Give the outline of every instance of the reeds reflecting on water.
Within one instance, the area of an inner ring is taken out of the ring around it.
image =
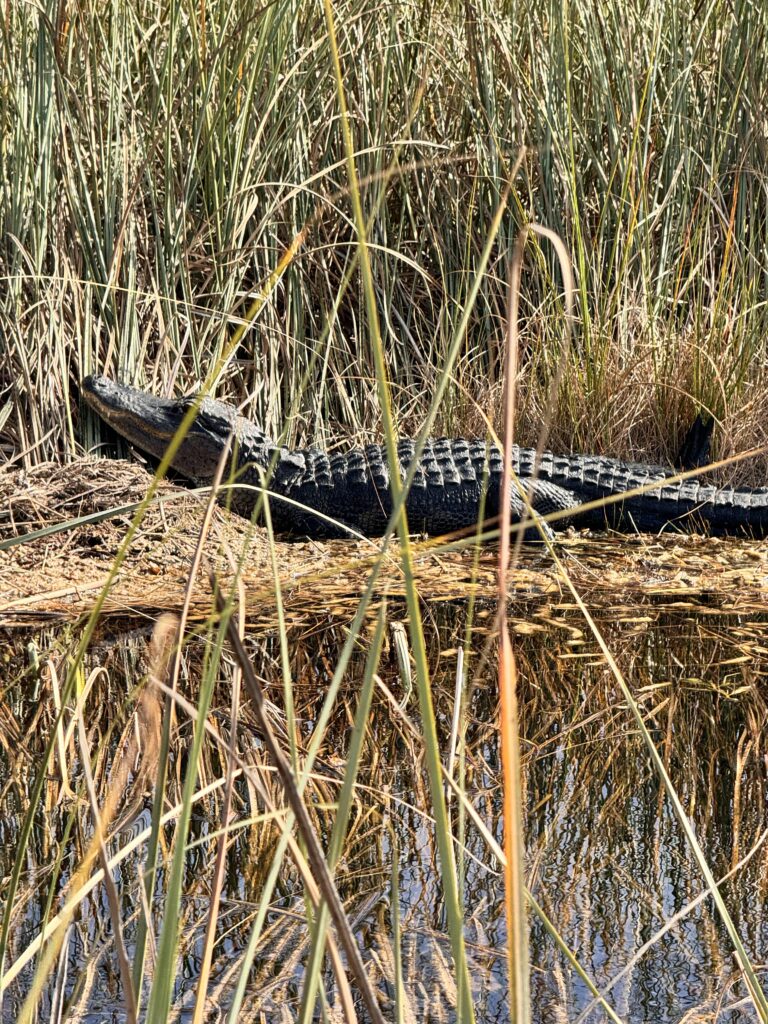
[[[727,942],[680,829],[600,653],[579,635],[577,620],[564,613],[556,629],[517,638],[528,888],[623,1021],[710,1020],[752,1020]],[[765,906],[768,871],[764,683],[768,653],[759,641],[765,624],[726,617],[703,620],[665,611],[651,624],[601,622],[709,861],[753,964],[768,955]],[[363,748],[347,836],[335,880],[370,974],[386,1005],[395,985],[391,880],[393,836],[397,850],[404,1005],[416,1020],[454,1020],[455,991],[421,745],[413,699],[401,710],[402,683],[394,648],[384,651]],[[256,773],[238,771],[208,996],[228,1007],[279,834],[264,798],[282,808],[282,795],[246,703],[241,710],[236,741],[239,755]],[[502,835],[495,684],[482,655],[491,638],[479,617],[467,635],[466,607],[459,604],[432,608],[425,622],[442,750],[447,750],[452,723],[457,650],[471,636],[456,765],[467,798],[497,842]],[[40,634],[32,664],[28,639],[14,638],[14,655],[6,662],[2,765],[3,799],[0,876],[10,876],[30,786],[54,718],[46,660],[62,663],[77,636]],[[209,791],[194,802],[183,880],[181,962],[174,989],[174,1006],[190,1005],[199,972],[227,757],[232,667],[222,662],[200,757],[198,786]],[[460,798],[449,804],[455,834],[475,1013],[480,1022],[506,1018],[506,955],[501,866]],[[68,794],[56,755],[35,820],[11,924],[10,947],[14,961],[39,932],[83,856],[94,831],[90,811]],[[240,1012],[245,1020],[298,1011],[309,944],[305,887],[291,861],[281,864]],[[85,706],[101,800],[109,788],[109,770],[129,708],[125,696],[147,671],[146,636],[97,637],[87,667],[101,667]],[[87,1020],[96,1020],[120,989],[103,886],[98,884],[81,902],[66,944],[67,992]],[[297,756],[303,759],[346,632],[326,620],[290,632]],[[365,659],[363,644],[351,664],[322,740],[305,800],[323,844],[330,836]],[[529,916],[533,1018],[543,1022],[605,1019],[534,913]],[[136,843],[113,872],[121,897],[127,948],[134,942],[149,803],[109,841],[112,856]],[[278,639],[266,634],[248,644],[256,673],[265,685],[277,732],[286,744]],[[169,753],[166,810],[179,798],[190,747],[190,719],[180,710]],[[202,635],[188,639],[183,659],[182,694],[194,703],[207,643]],[[5,994],[4,1018],[11,1021],[31,980],[31,962]],[[161,917],[170,852],[162,843],[155,893],[155,922]],[[73,792],[81,786],[79,754],[71,745],[62,753]],[[126,785],[121,805],[150,796],[140,770]],[[327,998],[334,1002],[334,972],[326,966],[322,979]],[[404,611],[391,604],[390,623]],[[172,842],[172,815],[163,839]]]

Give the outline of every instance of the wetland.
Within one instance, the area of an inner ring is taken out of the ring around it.
[[[205,961],[208,1019],[226,1019],[237,999],[241,1020],[297,1019],[305,992],[312,903],[305,878],[279,844],[286,800],[230,653],[211,659],[218,643],[208,583],[184,591],[204,507],[196,495],[169,486],[147,515],[84,649],[87,615],[124,537],[128,512],[71,528],[0,552],[5,656],[0,768],[4,831],[0,877],[17,879],[8,928],[3,1020],[16,1020],[34,981],[41,934],[58,943],[57,966],[37,991],[41,1013],[61,1011],[93,1024],[125,1017],[108,895],[95,865],[82,876],[96,828],[94,806],[113,816],[105,830],[125,949],[136,950],[145,906],[160,933],[176,849],[184,851],[179,884],[178,966],[171,996],[172,1018],[190,1022]],[[607,1016],[569,954],[622,1021],[752,1021],[754,1013],[726,932],[603,650],[546,552],[526,545],[510,580],[510,627],[517,664],[526,886],[537,906],[528,910],[532,1020],[601,1021]],[[218,508],[207,542],[207,565],[221,570],[238,551],[245,644],[278,738],[299,769],[312,763],[303,798],[325,847],[333,834],[361,693],[371,687],[343,845],[334,874],[337,890],[384,1014],[399,1006],[404,1020],[455,1021],[457,996],[419,709],[396,544],[362,618],[352,622],[375,561],[368,543],[277,543],[272,571],[267,546],[243,521]],[[563,536],[556,549],[628,684],[754,965],[768,957],[768,751],[765,744],[768,590],[767,555],[757,541],[671,536],[651,537]],[[459,549],[425,540],[416,553],[429,672],[458,878],[474,1013],[480,1023],[509,1019],[503,861],[503,797],[498,732],[497,631],[493,544]],[[132,507],[147,484],[142,470],[85,462],[60,475],[43,473],[9,504],[19,536],[41,529],[43,508],[65,521]],[[186,597],[188,609],[172,715],[162,635],[173,635]],[[333,1019],[343,1004],[331,961],[319,974],[327,1014]],[[385,625],[374,681],[365,674],[378,616]],[[92,751],[95,803],[87,797],[82,758]],[[153,805],[161,782],[163,815],[152,855]],[[195,723],[202,708],[209,726],[195,747]],[[149,947],[143,985],[151,985],[156,951]],[[192,756],[197,756],[194,790],[184,795]],[[217,893],[216,929],[208,936],[212,891]],[[75,584],[40,590],[41,566],[47,580]],[[68,667],[81,661],[67,697]],[[183,838],[179,831],[186,799],[190,812]],[[154,885],[142,892],[154,856]]]

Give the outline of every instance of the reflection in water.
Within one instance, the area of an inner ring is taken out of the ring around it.
[[[564,614],[533,634],[523,629],[516,642],[521,682],[521,723],[525,768],[529,887],[585,969],[625,1021],[751,1021],[756,1019],[738,977],[726,933],[702,891],[701,878],[609,671],[578,620]],[[753,963],[768,958],[768,925],[765,914],[768,845],[758,845],[767,826],[764,675],[766,670],[765,623],[724,619],[690,620],[658,612],[602,626],[631,685],[716,877],[734,872],[722,890]],[[391,995],[393,971],[390,902],[392,834],[399,850],[403,969],[410,1010],[417,1021],[453,1021],[454,985],[419,741],[385,694],[375,698],[353,816],[337,882],[380,991]],[[477,1021],[508,1021],[502,880],[482,835],[453,799],[454,830],[465,839],[460,860]],[[45,680],[39,680],[22,645],[9,663],[3,715],[3,813],[0,817],[0,876],[8,880],[33,778],[54,716]],[[12,961],[38,933],[47,901],[58,896],[82,857],[91,829],[89,813],[66,797],[56,768],[32,835],[11,931]],[[285,862],[254,965],[242,1020],[294,1018],[300,1001],[307,942],[303,884],[291,863]],[[237,831],[229,853],[210,993],[219,1009],[228,1005],[278,833],[258,819]],[[484,667],[483,614],[474,622],[461,768],[468,796],[498,841],[502,833],[493,677]],[[98,886],[87,898],[68,940],[67,992],[85,1021],[120,1020],[119,987],[104,889]],[[214,848],[208,838],[220,823],[221,799],[218,790],[195,806],[188,853],[181,968],[176,997],[182,1020],[190,1019],[207,917]],[[537,918],[530,919],[533,1019],[545,1022],[606,1020]],[[319,625],[291,637],[299,747],[307,743],[345,634],[337,627]],[[91,661],[108,669],[87,703],[93,749],[113,729],[112,748],[125,722],[117,710],[125,703],[126,681],[140,677],[143,640],[135,635],[122,644],[95,645]],[[324,744],[313,789],[317,827],[327,843],[346,748],[364,661],[364,650],[353,663]],[[450,734],[457,646],[464,642],[467,625],[464,606],[431,607],[427,627],[433,665],[435,700],[444,747]],[[277,706],[282,699],[278,644],[270,638],[252,643],[255,664]],[[115,873],[125,899],[126,942],[133,940],[142,846]],[[171,794],[179,794],[191,730],[181,715],[172,760]],[[236,814],[243,821],[264,811],[254,784],[239,778]],[[3,1020],[14,1021],[32,976],[33,964],[23,970],[3,1003]],[[210,718],[222,735],[228,734],[229,678],[222,678]],[[243,708],[239,747],[254,763],[263,763],[261,745]],[[223,773],[223,755],[212,741],[203,754],[202,783]],[[381,665],[382,682],[400,699],[402,689],[393,652]],[[150,823],[146,808],[112,844],[124,846]],[[193,680],[204,644],[190,643],[186,673]],[[67,637],[37,640],[65,660]],[[74,749],[68,753],[71,779],[81,778]],[[260,784],[279,797],[272,774],[264,772]],[[334,1001],[333,973],[323,974],[328,998]],[[413,696],[405,715],[419,720]],[[59,856],[61,875],[48,892]]]

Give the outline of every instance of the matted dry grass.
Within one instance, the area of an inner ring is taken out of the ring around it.
[[[757,613],[768,610],[768,544],[736,539],[723,540],[669,534],[661,537],[563,536],[559,546],[567,569],[580,592],[593,606],[619,616],[635,613],[641,600],[646,614],[672,608],[702,612]],[[88,613],[105,582],[134,512],[128,509],[100,521],[93,520],[0,551],[0,626],[18,626],[73,619]],[[46,527],[141,501],[151,478],[139,465],[119,461],[82,459],[63,466],[48,464],[27,472],[11,469],[0,472],[0,541]],[[152,616],[181,606],[205,505],[205,497],[166,482],[160,486],[158,501],[149,508],[104,606],[104,614]],[[285,607],[291,621],[323,613],[346,618],[364,588],[379,549],[377,541],[276,542],[276,558]],[[217,507],[206,546],[206,569],[231,577],[231,556],[243,558],[249,617],[253,624],[274,624],[275,587],[266,532]],[[497,556],[494,545],[459,550],[431,539],[414,545],[419,590],[425,601],[448,601],[495,596]],[[546,550],[527,547],[510,580],[511,601],[524,608],[527,621],[573,607]],[[396,544],[392,543],[379,579],[380,592],[398,597],[404,591]],[[211,608],[207,570],[197,582],[192,604],[193,616],[204,617]]]

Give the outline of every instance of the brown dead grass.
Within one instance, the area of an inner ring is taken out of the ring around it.
[[[724,613],[758,613],[768,610],[768,547],[748,540],[721,540],[668,534],[660,537],[563,536],[567,568],[584,598],[602,612],[620,617],[635,613],[641,601],[646,615],[669,609]],[[88,613],[105,581],[132,517],[130,510],[99,522],[84,524],[0,551],[0,626],[38,625],[57,620],[70,621]],[[140,466],[121,461],[81,459],[64,466],[48,464],[27,472],[6,469],[0,476],[0,540],[22,535],[49,525],[141,501],[151,477]],[[159,491],[161,501],[149,508],[104,606],[105,615],[152,617],[181,606],[206,499],[165,482]],[[325,615],[345,619],[364,589],[378,550],[378,541],[276,542],[281,587],[289,622]],[[222,508],[216,508],[208,545],[206,569],[231,577],[227,549],[244,559],[249,621],[254,625],[274,626],[275,592],[266,533]],[[496,583],[495,546],[483,546],[475,569],[473,549],[452,550],[432,539],[413,546],[420,593],[426,601],[463,601],[472,595],[493,600]],[[526,622],[566,610],[572,606],[544,549],[527,548],[510,580],[510,599]],[[380,591],[396,597],[405,591],[394,543],[380,577]],[[210,612],[211,599],[207,570],[196,584],[191,615],[199,620]]]

